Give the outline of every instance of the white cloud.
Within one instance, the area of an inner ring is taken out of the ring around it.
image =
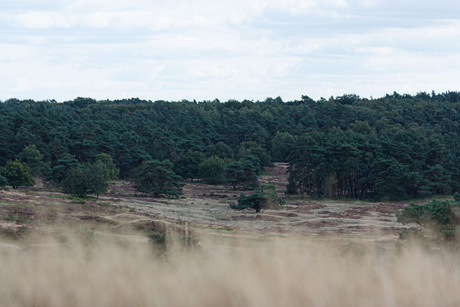
[[[17,27],[22,27],[28,29],[37,29],[60,28],[69,28],[71,25],[71,21],[62,14],[54,12],[32,12],[30,13],[20,14],[16,16],[15,20],[18,22]]]
[[[306,93],[315,98],[351,93],[368,96],[382,95],[386,92],[401,91],[459,90],[456,81],[460,73],[460,20],[451,15],[460,4],[448,4],[447,0],[435,2],[427,0],[387,1],[352,0],[228,0],[216,1],[206,0],[184,1],[113,0],[41,1],[38,6],[36,1],[19,0],[0,4],[0,100],[10,97],[65,100],[80,96],[102,98],[138,97],[150,99],[263,99],[268,96],[281,96],[285,99],[295,99]]]

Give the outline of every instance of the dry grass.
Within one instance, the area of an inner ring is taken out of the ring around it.
[[[432,252],[413,247],[399,252],[395,249],[381,249],[372,244],[351,244],[339,238],[306,239],[298,238],[266,239],[255,240],[251,239],[230,241],[226,244],[219,242],[200,249],[184,250],[173,244],[166,255],[157,256],[149,243],[118,244],[111,240],[100,238],[90,244],[81,245],[81,240],[74,240],[65,245],[53,245],[20,249],[1,249],[0,258],[0,306],[265,306],[460,306],[460,275],[459,254],[455,252]]]
[[[226,194],[230,200],[235,197],[223,187],[205,192],[214,196],[204,196],[195,182],[184,200],[156,200],[133,198],[122,185],[101,199],[80,201],[47,191],[0,191],[0,306],[115,306],[331,306],[460,306],[460,250],[431,251],[414,246],[399,250],[394,247],[399,226],[394,215],[405,204],[371,204],[327,202],[319,203],[303,200],[288,203],[284,211],[265,211],[259,214],[235,212],[228,208],[228,200],[214,195]],[[181,239],[172,239],[165,247],[154,247],[146,235],[165,230],[180,236],[191,234],[200,240],[200,248],[184,249],[180,247]],[[284,173],[279,171],[275,181],[282,185]]]

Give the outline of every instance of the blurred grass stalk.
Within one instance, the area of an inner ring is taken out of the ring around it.
[[[104,242],[89,245],[80,245],[77,240],[70,244],[12,250],[0,250],[0,306],[227,306],[460,306],[460,269],[459,254],[455,252],[432,252],[414,246],[403,250],[377,248],[373,245],[341,243],[340,239],[284,239],[236,240],[230,244],[215,242],[198,249],[171,248],[167,254],[160,256],[152,251],[155,247],[151,243],[129,245]]]

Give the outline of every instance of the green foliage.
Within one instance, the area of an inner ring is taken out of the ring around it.
[[[81,165],[75,157],[69,154],[65,154],[62,158],[55,162],[54,165],[51,170],[47,177],[48,180],[51,180],[57,183],[59,183],[66,178],[67,174],[70,169],[81,167]]]
[[[312,197],[344,197],[357,199],[397,200],[420,197],[424,198],[432,195],[449,194],[456,186],[452,174],[445,169],[449,168],[453,171],[456,167],[453,163],[457,157],[444,155],[445,148],[431,139],[419,133],[418,128],[413,131],[407,131],[396,125],[386,132],[382,126],[382,136],[377,138],[374,131],[366,124],[357,122],[345,131],[335,127],[327,133],[321,132],[308,132],[298,139],[289,159],[289,184],[287,188],[288,193],[297,194],[306,194]],[[454,178],[460,174],[457,169]]]
[[[263,209],[280,209],[285,202],[283,199],[279,198],[277,194],[274,186],[267,185],[269,186],[263,186],[253,194],[247,195],[241,193],[238,199],[238,204],[230,204],[230,208],[236,210],[253,209],[257,212],[259,212]]]
[[[20,160],[28,165],[30,169],[31,175],[36,176],[42,176],[47,166],[43,161],[44,156],[43,156],[37,148],[35,144],[33,144],[24,148],[19,154]]]
[[[90,192],[89,179],[89,170],[75,168],[69,170],[66,177],[62,182],[62,187],[64,193],[76,196],[82,198],[86,196]]]
[[[241,143],[238,148],[238,157],[239,159],[243,159],[247,156],[251,155],[255,156],[259,159],[261,167],[272,166],[271,158],[267,150],[263,149],[260,145],[253,141],[247,141],[242,143]]]
[[[256,212],[260,212],[263,206],[265,200],[263,196],[261,191],[256,191],[255,193],[248,195],[243,194],[245,193],[241,193],[239,198],[238,199],[238,203],[237,205],[233,204],[229,204],[231,209],[240,210],[249,209],[247,208],[254,209]]]
[[[243,189],[247,190],[251,190],[257,188],[259,184],[258,183],[258,176],[260,173],[260,168],[256,157],[253,157],[256,159],[250,159],[251,156],[249,156],[242,162],[243,174],[243,175],[241,183],[243,185]]]
[[[193,179],[199,177],[199,165],[207,158],[202,152],[189,150],[174,161],[174,172],[179,175],[183,178],[190,178],[192,182]]]
[[[460,193],[459,192],[455,192],[453,196],[454,196],[454,200],[457,202],[460,202]]]
[[[452,201],[444,201],[435,200],[425,205],[409,204],[411,205],[405,207],[400,214],[397,214],[397,221],[405,225],[406,224],[415,223],[429,230],[434,230],[441,239],[451,239],[455,238],[455,232],[458,222],[458,218],[455,212],[459,209],[459,205],[451,202]]]
[[[295,142],[296,140],[294,136],[287,132],[280,132],[278,131],[272,140],[272,150],[271,148],[273,160],[277,162],[287,162],[290,154],[294,148]]]
[[[88,171],[88,179],[89,193],[96,194],[97,197],[101,194],[106,192],[108,187],[108,182],[113,174],[113,169],[109,170],[104,162],[98,159],[95,163],[91,165]]]
[[[282,209],[282,207],[286,202],[285,200],[279,197],[276,191],[276,187],[273,185],[267,184],[263,184],[265,185],[261,185],[260,189],[262,192],[265,199],[264,206],[263,208],[268,209],[272,209],[277,210]]]
[[[156,245],[162,246],[163,248],[166,244],[166,232],[155,232],[147,234],[149,241]]]
[[[105,165],[102,161],[98,160],[93,164],[88,167],[90,168],[74,168],[69,170],[65,178],[62,182],[62,186],[64,193],[76,196],[82,198],[89,194],[95,194],[97,197],[101,194],[106,192],[108,187],[108,181],[110,177],[110,174]]]
[[[58,183],[65,178],[68,170],[96,161],[99,153],[103,152],[112,157],[121,178],[125,179],[142,161],[171,159],[175,161],[190,150],[225,159],[241,159],[250,154],[259,158],[262,167],[270,164],[270,151],[274,161],[289,161],[289,192],[316,197],[363,199],[396,199],[424,197],[460,192],[460,92],[422,93],[413,96],[394,93],[375,99],[369,99],[350,94],[315,101],[305,95],[295,101],[268,98],[263,101],[204,101],[200,102],[180,101],[149,101],[137,99],[128,99],[96,101],[90,98],[80,98],[62,103],[11,99],[0,104],[0,166],[19,157],[29,164],[32,173],[41,172],[31,164],[40,159],[49,169],[42,170],[48,180]],[[35,144],[39,155],[30,144]]]
[[[101,153],[97,156],[96,161],[97,164],[97,161],[101,161],[104,165],[108,173],[107,180],[114,180],[118,178],[118,171],[114,162],[112,158],[109,154],[105,153]]]
[[[182,188],[181,177],[175,174],[172,169],[173,167],[172,163],[168,160],[161,161],[155,160],[143,162],[134,172],[134,186],[137,191],[156,197],[164,196],[167,197],[179,197],[182,193]]]
[[[224,175],[226,183],[230,184],[233,188],[233,190],[236,190],[237,186],[243,181],[244,175],[244,171],[243,164],[240,162],[236,161],[227,165],[224,170]]]
[[[243,158],[242,161],[244,166],[246,164],[253,168],[256,175],[259,176],[261,172],[261,164],[260,160],[257,156],[253,155],[248,155]]]
[[[15,161],[9,160],[4,167],[0,168],[0,175],[4,177],[10,186],[16,189],[20,186],[32,186],[34,183],[30,173],[29,168],[26,163],[22,163],[16,159]]]
[[[399,200],[407,197],[405,183],[407,180],[408,167],[394,159],[377,159],[373,164],[369,176],[372,180],[373,184],[372,188],[375,192],[376,198],[381,199],[389,198],[393,200]]]
[[[219,184],[223,183],[224,179],[224,171],[226,164],[224,160],[216,156],[212,156],[204,160],[199,166],[199,172],[200,176],[204,181],[205,183],[210,184]]]
[[[8,185],[8,181],[7,180],[4,176],[0,175],[0,187],[3,187]]]
[[[245,160],[241,162],[239,161],[235,161],[227,165],[224,170],[224,174],[225,182],[233,186],[233,190],[236,190],[237,186],[241,186],[244,190],[250,190],[254,189],[258,187],[258,171],[260,171],[259,163],[257,157],[253,156],[247,156]]]
[[[208,150],[209,157],[210,156],[216,156],[222,159],[233,159],[234,154],[232,148],[223,142],[221,141],[211,146],[210,146]]]

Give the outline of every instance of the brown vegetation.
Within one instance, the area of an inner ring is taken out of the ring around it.
[[[182,199],[157,199],[137,197],[129,183],[115,182],[109,188],[109,193],[98,199],[77,199],[41,189],[31,189],[0,191],[0,306],[351,306],[409,306],[459,305],[460,269],[458,265],[458,251],[424,250],[414,246],[400,249],[395,245],[401,225],[396,222],[395,214],[407,204],[397,203],[369,203],[288,199],[284,210],[265,210],[257,214],[252,211],[233,211],[227,205],[239,196],[226,186],[209,186],[196,182],[186,184]],[[280,192],[285,175],[278,164],[262,181],[275,184]],[[166,234],[167,248],[153,243],[158,234]],[[192,248],[184,248],[183,237],[193,237],[197,244]]]
[[[327,242],[316,239],[249,239],[233,240],[231,245],[214,242],[211,248],[189,251],[175,249],[168,254],[167,258],[154,256],[147,245],[130,242],[124,245],[110,243],[101,239],[93,246],[80,245],[75,240],[66,246],[48,246],[44,248],[31,248],[0,253],[0,305],[5,306],[246,306],[457,306],[460,302],[457,290],[460,286],[460,271],[456,255],[446,253],[434,254],[414,248],[402,251],[398,254],[367,244],[351,244],[339,238],[330,237]]]

